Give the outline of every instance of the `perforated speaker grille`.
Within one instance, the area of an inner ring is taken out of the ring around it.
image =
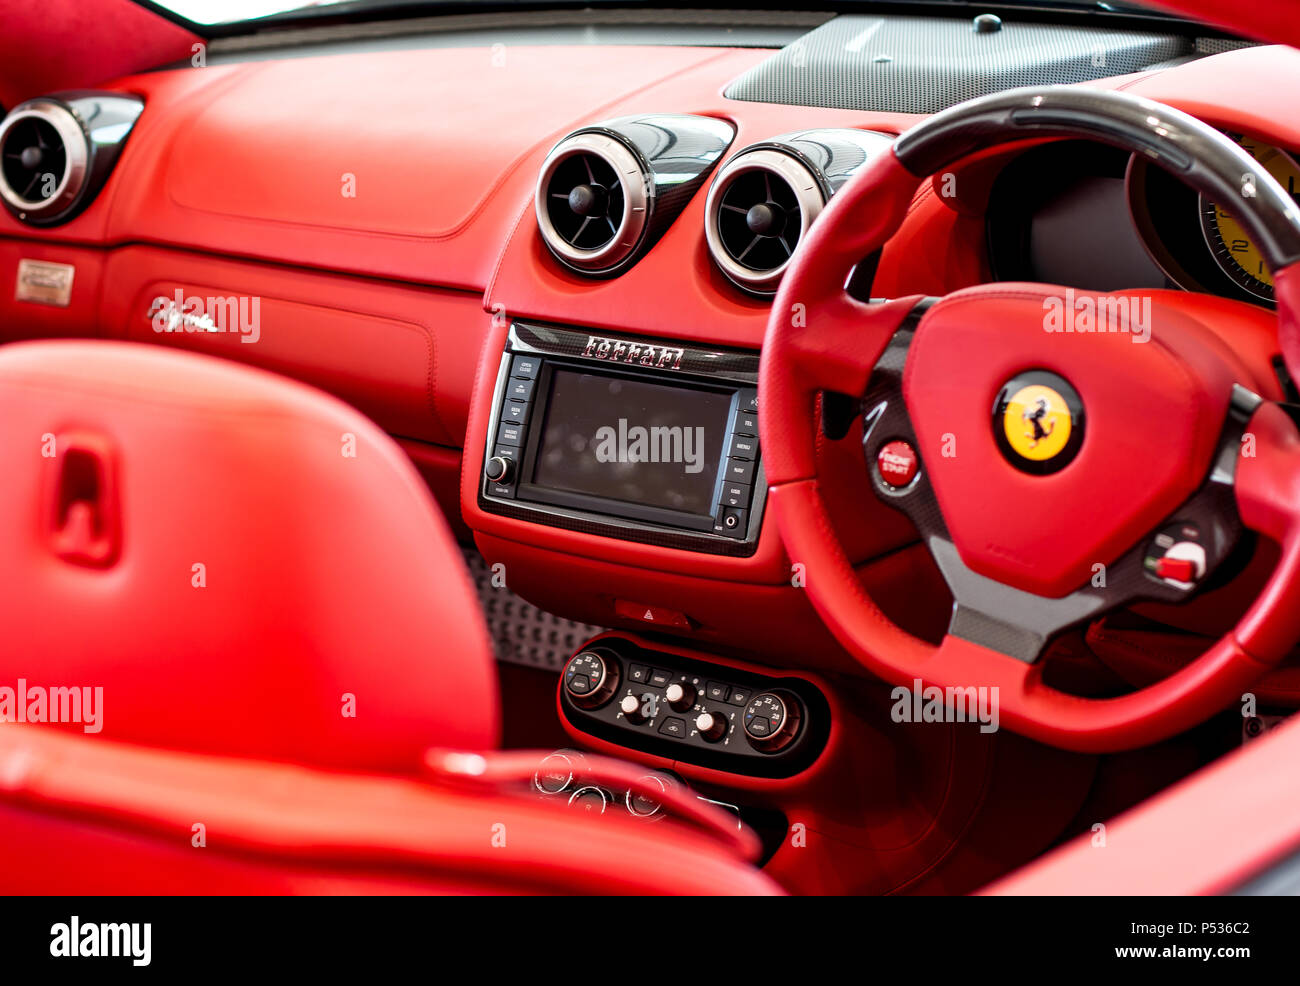
[[[736,79],[725,92],[729,99],[883,112],[932,113],[968,99],[1021,86],[1074,83],[1140,71],[1150,66],[1197,54],[1194,39],[1150,32],[1098,30],[1094,28],[1004,21],[999,32],[975,33],[970,18],[841,15],[804,36]]]

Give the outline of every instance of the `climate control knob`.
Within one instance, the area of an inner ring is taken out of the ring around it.
[[[695,718],[695,727],[702,737],[709,742],[717,742],[725,736],[730,725],[726,717],[721,713],[705,711]]]
[[[673,682],[666,687],[665,694],[665,699],[673,710],[680,712],[688,711],[695,703],[698,692],[695,686],[688,682]]]
[[[653,698],[649,696],[649,701],[643,702],[642,698],[630,693],[621,700],[620,709],[626,721],[634,725],[639,725],[645,722],[650,718],[652,713],[648,714],[647,706],[653,707]]]
[[[484,472],[487,479],[495,483],[506,483],[510,481],[513,470],[513,462],[510,458],[503,456],[493,456],[486,461]]]
[[[591,709],[603,704],[616,692],[621,676],[620,668],[616,658],[604,652],[592,649],[580,652],[571,659],[564,671],[564,691],[578,708]]]
[[[798,699],[785,691],[772,691],[759,694],[750,701],[744,712],[744,732],[752,747],[763,752],[775,752],[787,746],[797,735],[802,715]]]

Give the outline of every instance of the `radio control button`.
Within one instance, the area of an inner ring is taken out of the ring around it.
[[[745,484],[735,483],[724,483],[720,500],[720,505],[726,507],[735,507],[746,509],[751,505],[752,487]]]
[[[488,459],[485,465],[485,476],[490,482],[498,484],[508,484],[513,478],[513,460],[508,456],[497,454]]]
[[[755,412],[743,410],[737,412],[734,423],[734,433],[738,435],[747,435],[757,437],[758,433],[757,416]]]
[[[522,429],[521,425],[504,421],[500,426],[497,437],[497,444],[506,446],[517,447],[522,445]]]
[[[729,451],[729,455],[734,459],[756,460],[758,456],[758,440],[755,436],[737,435],[733,436]]]
[[[540,363],[538,357],[528,356],[514,356],[510,372],[512,377],[532,379],[537,376]]]
[[[724,475],[725,480],[729,482],[738,483],[749,485],[753,483],[754,467],[754,462],[750,460],[736,459],[728,459]]]
[[[487,494],[494,497],[503,498],[509,498],[513,499],[515,496],[515,487],[510,484],[489,483],[487,490]]]
[[[741,391],[739,395],[739,410],[746,411],[754,413],[758,413],[758,397],[756,389],[747,391]]]
[[[509,399],[515,400],[526,401],[531,398],[534,384],[532,379],[512,378],[507,384],[506,394]]]
[[[528,419],[529,407],[528,403],[515,400],[506,400],[503,404],[501,417],[503,422],[523,425]]]

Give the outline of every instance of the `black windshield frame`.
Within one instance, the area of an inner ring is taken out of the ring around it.
[[[192,21],[152,0],[131,0],[200,37],[211,39],[280,30],[447,15],[463,15],[590,8],[636,10],[710,9],[739,11],[809,9],[790,0],[738,0],[705,0],[699,4],[674,0],[445,0],[353,0],[316,7],[306,7],[258,18],[208,25]],[[1102,23],[1116,29],[1124,28],[1193,31],[1198,35],[1231,37],[1220,29],[1113,0],[997,0],[981,3],[964,0],[815,0],[814,9],[828,13],[924,14],[946,16],[975,16],[982,13],[993,13],[1025,21],[1057,23]]]

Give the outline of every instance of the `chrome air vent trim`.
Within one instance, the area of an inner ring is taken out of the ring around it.
[[[0,203],[26,225],[47,227],[67,222],[88,206],[106,183],[145,105],[141,98],[133,94],[111,91],[78,90],[55,93],[18,104],[0,123]]]
[[[714,262],[729,280],[750,294],[772,296],[799,243],[835,191],[877,156],[890,150],[893,138],[887,134],[849,129],[819,129],[786,134],[741,149],[718,172],[709,190],[705,213],[705,237]]]
[[[814,172],[786,150],[764,147],[742,151],[723,167],[713,182],[706,203],[706,240],[715,263],[734,284],[756,294],[773,294],[797,246],[829,197]],[[747,186],[760,175],[764,183],[761,192]],[[777,263],[760,262],[779,252],[783,257]],[[771,215],[779,216],[779,226],[770,225]],[[734,213],[735,221],[723,213]]]
[[[580,272],[596,274],[612,271],[633,254],[644,235],[653,201],[653,186],[647,169],[637,154],[612,135],[592,131],[573,134],[559,143],[543,163],[535,193],[535,210],[541,234],[549,249],[561,262]],[[564,180],[564,169],[579,161],[588,181],[572,185]],[[601,224],[608,226],[608,234],[583,247],[584,238],[594,229],[599,236]],[[576,221],[575,232],[565,233],[557,224],[570,217]],[[598,164],[602,164],[609,170],[602,175]]]
[[[77,117],[63,104],[47,99],[35,99],[20,105],[0,123],[0,197],[20,219],[37,219],[58,214],[72,207],[85,186],[90,156],[90,142]],[[48,181],[47,175],[56,179],[48,194],[32,196],[32,192]],[[20,178],[21,190],[10,183]],[[41,172],[42,165],[52,167],[49,172]],[[55,147],[51,138],[57,139],[59,147]]]
[[[551,253],[566,267],[592,277],[614,276],[627,269],[663,235],[703,184],[736,135],[732,124],[712,117],[684,114],[649,114],[613,119],[579,129],[561,140],[543,163],[535,193],[534,206],[541,236]]]

